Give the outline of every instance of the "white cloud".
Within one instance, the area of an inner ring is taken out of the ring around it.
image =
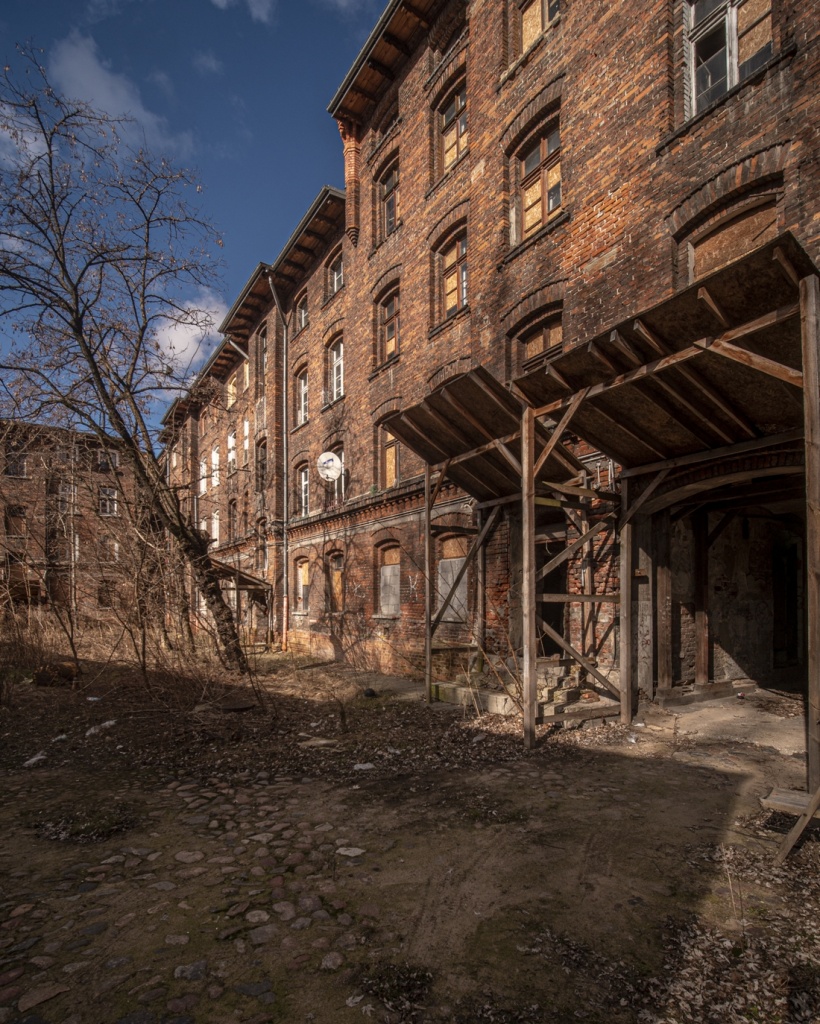
[[[196,70],[203,74],[221,74],[224,66],[222,62],[212,52],[200,52],[194,55],[192,62]]]
[[[136,127],[150,147],[170,155],[183,156],[189,155],[194,145],[191,132],[174,132],[164,117],[151,111],[144,105],[137,87],[128,77],[112,70],[109,63],[100,58],[95,40],[74,30],[70,35],[56,44],[52,51],[49,66],[50,77],[59,90],[71,98],[83,100],[113,116],[126,115],[134,120]]]
[[[213,326],[206,330],[193,324],[166,324],[158,334],[157,341],[161,351],[182,378],[186,378],[199,369],[213,350],[215,344],[221,341],[215,326],[223,321],[228,312],[228,306],[219,294],[209,289],[203,289],[190,298],[190,309],[208,313]]]
[[[266,24],[270,23],[273,12],[275,0],[210,0],[216,7],[222,10],[226,10],[230,7],[235,6],[237,2],[243,3],[247,8],[252,20]]]

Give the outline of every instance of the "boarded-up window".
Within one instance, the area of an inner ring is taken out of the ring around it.
[[[337,553],[330,556],[328,564],[328,585],[329,607],[331,612],[336,613],[341,612],[344,607],[344,558],[342,554]]]
[[[379,590],[379,614],[385,616],[398,616],[400,612],[400,552],[398,547],[392,547],[383,550],[381,558]]]
[[[692,243],[692,279],[700,278],[764,244],[777,235],[777,214],[775,198],[763,203],[747,209],[733,217],[729,216],[703,237]]]
[[[295,569],[295,583],[294,606],[295,612],[307,612],[309,607],[309,563],[307,559],[301,559],[296,562]]]
[[[442,606],[466,560],[467,540],[462,536],[453,536],[443,540],[441,544],[437,583],[439,607]],[[443,617],[443,621],[463,622],[467,620],[467,606],[468,602],[467,585],[467,575],[465,571]]]

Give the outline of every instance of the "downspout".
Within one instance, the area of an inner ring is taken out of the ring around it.
[[[289,553],[288,542],[289,520],[289,452],[288,441],[289,435],[288,410],[288,327],[286,318],[270,272],[267,272],[267,278],[275,305],[282,323],[283,337],[282,413],[282,450],[283,454],[282,477],[283,488],[282,567],[283,588],[282,609],[282,651],[286,651],[288,644],[289,616]]]

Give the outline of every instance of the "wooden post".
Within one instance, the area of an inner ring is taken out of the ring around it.
[[[476,671],[483,671],[486,642],[486,544],[482,544],[476,555],[476,610],[475,629],[476,641],[478,648],[478,656],[476,662]],[[484,523],[485,512],[480,509],[477,514],[477,524],[480,531]]]
[[[807,667],[808,689],[807,712],[807,758],[808,790],[811,794],[820,788],[820,331],[818,324],[820,301],[820,286],[816,275],[800,280],[800,307],[804,387],[803,392],[804,410],[807,538],[806,551],[807,575]]]
[[[534,477],[535,417],[532,407],[525,407],[522,417],[521,448],[522,482],[522,587],[523,699],[524,735],[525,746],[530,750],[536,743],[537,677],[535,574],[535,488]]]
[[[693,515],[694,552],[695,570],[694,574],[695,602],[695,640],[696,644],[695,663],[695,685],[699,687],[707,686],[709,682],[709,603],[708,599],[709,577],[708,512],[700,511]]]
[[[620,549],[620,590],[621,594],[619,631],[620,657],[621,722],[627,725],[631,723],[633,715],[633,670],[632,647],[633,617],[632,600],[633,524],[628,520],[620,529],[619,537]],[[621,480],[621,508],[622,516],[628,512],[628,480]]]
[[[425,575],[425,695],[428,704],[432,703],[432,617],[433,613],[432,544],[431,474],[429,463],[425,465],[425,500],[424,539]]]
[[[656,561],[655,638],[657,649],[657,682],[658,690],[668,690],[672,688],[672,608],[671,603],[672,589],[670,517],[668,510],[654,516]]]
[[[640,517],[635,526],[635,538],[637,569],[637,575],[635,579],[637,620],[635,624],[637,644],[635,672],[637,689],[642,690],[646,698],[651,701],[654,696],[655,666],[654,635],[654,563],[653,553],[652,519],[647,517]]]

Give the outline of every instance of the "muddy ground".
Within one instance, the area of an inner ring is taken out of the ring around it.
[[[247,708],[247,691],[229,690],[227,703],[153,690],[106,673],[69,690],[19,683],[0,714],[0,1024],[225,1024],[229,1022],[576,1022],[794,1023],[820,1020],[820,845],[810,833],[779,871],[770,862],[792,819],[760,811],[758,799],[774,786],[804,787],[805,761],[772,749],[682,736],[672,713],[646,709],[642,726],[543,730],[536,751],[523,751],[518,724],[441,705],[427,708],[414,688],[388,680],[270,662],[259,677],[265,705]],[[794,715],[794,700],[771,693],[748,698],[753,713]]]

